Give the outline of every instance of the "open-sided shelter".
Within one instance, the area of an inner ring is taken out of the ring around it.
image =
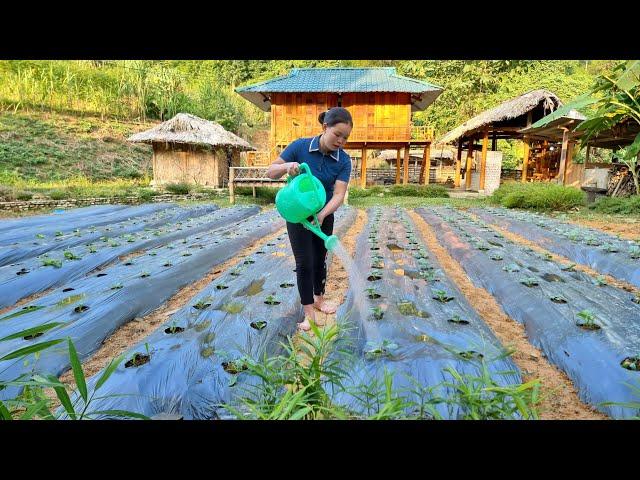
[[[465,188],[469,189],[471,185],[471,175],[473,154],[474,150],[482,150],[480,165],[479,189],[484,191],[486,168],[486,162],[489,138],[492,140],[491,150],[496,151],[497,139],[522,139],[525,145],[523,159],[523,167],[522,182],[528,181],[528,165],[532,142],[528,135],[520,131],[531,125],[562,106],[561,100],[553,93],[542,89],[526,93],[483,112],[445,134],[437,143],[444,143],[457,142],[458,150],[454,183],[456,187],[460,186],[462,149],[465,145],[468,151],[465,172]],[[482,141],[482,145],[476,145],[477,141]]]
[[[442,93],[442,88],[429,83],[398,75],[393,67],[379,68],[293,68],[289,74],[252,85],[236,88],[236,92],[265,111],[271,111],[271,126],[270,151],[262,156],[261,164],[267,164],[273,161],[282,149],[297,138],[315,136],[321,131],[317,116],[331,107],[339,106],[349,109],[354,121],[354,127],[345,149],[358,149],[362,151],[359,173],[361,187],[366,185],[367,149],[395,149],[400,159],[400,150],[404,148],[404,172],[403,183],[408,183],[409,151],[411,147],[421,147],[426,159],[432,140],[432,130],[425,126],[421,127],[412,126],[411,113],[425,109]],[[400,182],[400,171],[398,163],[396,182]],[[257,154],[254,162],[259,162]],[[428,175],[423,176],[428,183]]]
[[[226,187],[230,166],[240,166],[240,151],[256,150],[248,142],[225,129],[216,122],[206,120],[187,113],[179,113],[174,117],[146,131],[129,136],[128,141],[147,143],[153,145],[153,186],[183,182],[218,188]]]

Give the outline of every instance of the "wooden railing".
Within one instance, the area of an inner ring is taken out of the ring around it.
[[[266,174],[268,167],[231,167],[229,170],[229,189],[230,201],[233,205],[235,201],[235,187],[252,187],[254,199],[256,195],[255,187],[262,186],[280,186],[286,183],[285,179],[274,180],[267,177]]]

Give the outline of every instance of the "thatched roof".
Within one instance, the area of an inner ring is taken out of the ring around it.
[[[553,93],[546,90],[541,89],[529,92],[511,100],[506,101],[497,106],[478,115],[452,130],[446,133],[442,138],[438,140],[438,143],[448,143],[454,141],[463,136],[468,136],[486,126],[494,123],[507,121],[524,115],[540,106],[541,106],[540,118],[562,106],[561,100]]]
[[[166,143],[174,143],[198,145],[206,145],[214,147],[229,147],[243,151],[256,149],[243,139],[226,130],[216,122],[206,120],[187,113],[180,113],[170,119],[146,131],[129,136],[128,140],[134,142],[153,143],[157,142]]]

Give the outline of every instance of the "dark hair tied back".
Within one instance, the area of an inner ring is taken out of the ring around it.
[[[325,123],[329,126],[335,126],[336,124],[343,123],[348,124],[353,128],[353,122],[352,117],[350,113],[347,109],[340,107],[334,107],[324,112],[320,113],[318,119],[321,125]]]

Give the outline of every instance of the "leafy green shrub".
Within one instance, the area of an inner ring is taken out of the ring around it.
[[[34,194],[33,192],[27,191],[18,191],[16,195],[17,200],[30,200],[33,198]]]
[[[153,189],[147,188],[143,188],[138,191],[138,196],[140,200],[146,202],[151,201],[152,197],[153,197],[159,194],[159,192],[158,192]]]
[[[495,191],[491,198],[492,201],[508,208],[518,208],[540,210],[567,210],[586,204],[586,194],[581,190],[571,187],[566,187],[554,184],[546,183],[528,183],[524,184],[515,182],[511,182],[503,185]]]
[[[191,184],[184,182],[178,183],[170,183],[165,185],[165,189],[169,192],[175,194],[188,194],[192,188]]]
[[[430,198],[448,198],[449,196],[446,187],[439,185],[394,185],[390,187],[391,196],[410,196]]]
[[[70,197],[70,193],[66,190],[53,190],[48,193],[49,197],[54,200],[60,200],[65,199]]]
[[[276,195],[280,188],[268,187],[256,187],[256,198],[261,198],[273,203],[275,200]],[[235,190],[235,193],[239,195],[253,195],[251,187],[240,187]]]
[[[589,208],[598,212],[608,214],[640,214],[640,195],[635,195],[627,198],[611,197],[602,198],[591,205],[589,205]]]
[[[385,192],[385,188],[381,186],[372,186],[365,189],[358,187],[353,187],[349,188],[349,198],[357,198],[368,197],[381,194]]]
[[[0,185],[0,199],[3,201],[12,201],[16,200],[16,193],[14,188],[8,186],[2,185]]]

